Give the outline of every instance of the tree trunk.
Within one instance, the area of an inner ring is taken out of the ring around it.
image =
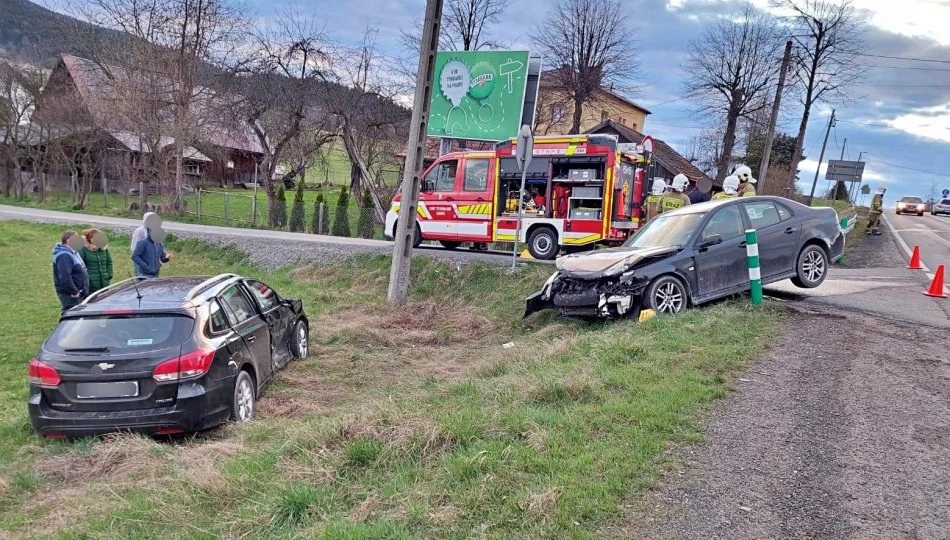
[[[727,124],[723,140],[722,154],[720,158],[717,173],[717,181],[721,183],[728,174],[728,170],[732,160],[732,155],[734,150],[738,117],[737,107],[733,104],[727,116]]]
[[[362,201],[361,178],[361,172],[358,165],[351,163],[350,191],[354,196],[357,201]]]
[[[581,126],[583,111],[584,99],[580,97],[576,96],[573,98],[574,108],[572,118],[572,125],[569,134],[579,134]]]
[[[342,130],[343,136],[344,148],[351,163],[351,167],[355,167],[359,172],[357,180],[359,186],[369,190],[374,209],[374,213],[376,221],[381,223],[385,221],[386,209],[383,208],[378,194],[374,186],[367,167],[364,162],[362,157],[359,153],[358,147],[353,135],[348,127],[344,126]]]
[[[2,168],[3,180],[4,184],[3,189],[3,193],[5,197],[10,197],[12,189],[12,179],[13,177],[11,169],[5,165]]]

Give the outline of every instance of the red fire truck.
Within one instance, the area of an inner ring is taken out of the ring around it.
[[[554,259],[562,247],[571,250],[602,244],[620,244],[640,226],[642,201],[645,196],[644,175],[650,163],[652,141],[648,136],[642,145],[621,145],[612,135],[584,135],[580,136],[543,136],[535,138],[532,159],[528,168],[525,195],[519,196],[522,171],[516,166],[516,139],[499,142],[494,151],[462,151],[443,155],[424,173],[417,212],[415,247],[425,240],[438,240],[445,248],[454,249],[467,242],[477,245],[515,240],[518,206],[522,205],[523,217],[521,239],[535,259]],[[401,199],[397,194],[386,220],[386,235],[394,236]]]

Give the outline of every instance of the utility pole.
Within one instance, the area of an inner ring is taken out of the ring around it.
[[[776,125],[781,103],[781,99],[784,87],[792,49],[792,41],[788,40],[786,45],[781,67],[768,129],[766,137],[762,161],[760,166],[758,182],[758,189],[762,190],[766,180],[769,166],[771,150],[774,138]]]
[[[434,68],[439,39],[442,14],[443,0],[427,0],[417,73],[416,84],[404,170],[401,189],[401,211],[398,217],[394,241],[394,248],[387,299],[391,303],[405,306],[408,296],[410,267],[414,236],[417,225],[416,218],[427,133],[427,126],[430,109],[430,99],[434,78]]]
[[[819,159],[810,193],[807,200],[807,205],[811,206],[819,175],[820,169],[823,159],[831,129],[835,123],[835,111],[833,108],[826,131],[822,148]]]

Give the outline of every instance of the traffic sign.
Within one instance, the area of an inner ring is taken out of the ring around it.
[[[526,171],[531,161],[533,153],[533,136],[529,125],[523,125],[518,135],[516,147],[516,160],[521,171]]]
[[[950,189],[944,189],[942,192],[942,196],[945,197],[950,196]]]
[[[860,161],[829,160],[825,178],[830,181],[855,182],[860,182],[862,179],[865,163]]]

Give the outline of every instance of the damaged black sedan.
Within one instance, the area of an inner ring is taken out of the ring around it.
[[[766,284],[790,278],[797,287],[810,288],[819,286],[826,277],[831,263],[843,256],[844,240],[836,212],[830,208],[812,208],[780,197],[752,197],[720,200],[685,207],[662,215],[652,220],[620,247],[567,256],[557,260],[557,270],[538,292],[528,298],[525,316],[546,309],[556,309],[559,315],[589,318],[638,317],[642,309],[651,309],[658,313],[676,314],[691,306],[750,290],[745,234],[746,229],[756,229],[762,282]]]

